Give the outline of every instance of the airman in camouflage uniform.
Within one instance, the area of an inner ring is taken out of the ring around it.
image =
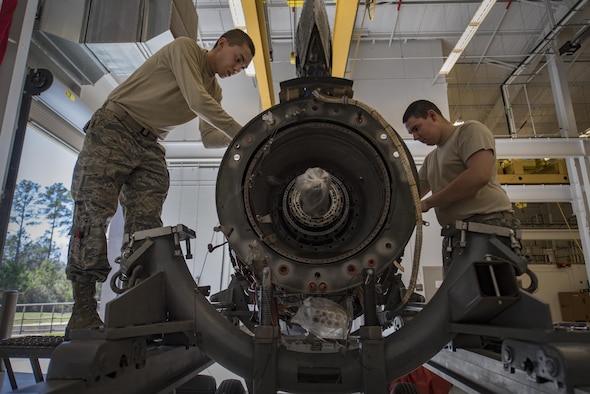
[[[66,274],[73,284],[74,307],[66,332],[67,339],[71,329],[100,327],[103,323],[97,312],[96,283],[105,281],[111,268],[107,259],[106,232],[110,220],[115,213],[119,201],[123,209],[126,234],[162,226],[161,213],[169,186],[169,177],[165,157],[165,149],[157,140],[163,139],[171,128],[200,116],[199,128],[203,145],[208,148],[226,146],[242,127],[221,108],[221,89],[215,75],[222,78],[234,75],[248,66],[254,55],[254,46],[249,36],[241,30],[234,29],[224,33],[210,52],[200,48],[194,40],[184,37],[178,38],[157,52],[111,93],[103,106],[96,111],[85,127],[86,137],[73,172],[72,193],[75,203]]]

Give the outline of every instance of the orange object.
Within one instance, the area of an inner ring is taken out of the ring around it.
[[[5,54],[7,47],[10,29],[17,4],[17,0],[5,0],[1,2],[0,15],[0,64],[1,64]]]
[[[394,381],[390,385],[389,390],[391,391],[396,384],[402,382],[413,383],[420,394],[448,394],[452,386],[452,384],[425,368],[421,366],[408,374]]]

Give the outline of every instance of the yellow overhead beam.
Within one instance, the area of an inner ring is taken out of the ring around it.
[[[252,39],[256,49],[256,53],[253,59],[262,107],[263,110],[268,109],[275,104],[274,92],[270,62],[270,57],[267,37],[268,35],[264,18],[263,0],[241,0],[248,34]]]
[[[359,0],[340,0],[336,2],[336,7],[333,34],[332,65],[332,76],[341,78],[345,75],[352,36],[359,3]]]

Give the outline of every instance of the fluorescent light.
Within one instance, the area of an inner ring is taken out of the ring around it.
[[[240,29],[247,32],[245,17],[243,8],[241,0],[229,0],[229,6],[231,15],[235,28]],[[245,70],[246,75],[251,77],[255,76],[255,68],[253,60]]]
[[[255,76],[255,71],[254,62],[252,61],[245,70],[246,75],[251,77]]]
[[[484,20],[488,14],[495,3],[497,1],[493,0],[484,0],[476,12],[472,19],[473,24],[474,23],[481,24]]]
[[[475,25],[469,24],[471,25],[468,25],[463,33],[459,39],[454,49],[452,50],[455,52],[460,52],[464,51],[477,31],[479,26],[480,25]]]
[[[229,6],[231,14],[232,19],[236,28],[246,31],[246,23],[243,9],[241,0],[229,0]]]
[[[456,45],[444,63],[439,72],[440,75],[445,75],[449,73],[477,31],[480,25],[489,13],[496,1],[497,0],[484,0],[481,4],[458,41]]]
[[[441,68],[439,72],[439,74],[444,75],[448,74],[451,70],[454,65],[461,55],[461,51],[455,52],[457,51],[453,50]]]

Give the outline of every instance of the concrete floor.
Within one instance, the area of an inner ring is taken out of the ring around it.
[[[36,383],[30,363],[28,359],[18,358],[11,358],[10,360],[15,376],[18,389],[33,385]],[[218,383],[225,379],[241,379],[218,364],[213,364],[202,372],[203,375],[210,375],[215,377]],[[0,371],[0,394],[9,393],[13,392],[7,373],[3,367]],[[50,359],[39,359],[41,369],[44,375],[46,374]],[[0,362],[2,367],[5,365]],[[245,384],[242,379],[243,384]]]
[[[19,389],[36,384],[35,380],[29,359],[17,358],[11,358],[10,360],[15,376],[17,385]],[[1,362],[2,368],[0,374],[0,393],[9,393],[13,391],[10,384],[7,372],[5,370],[3,361],[2,364]],[[49,359],[39,359],[42,372],[45,374],[49,363]]]

